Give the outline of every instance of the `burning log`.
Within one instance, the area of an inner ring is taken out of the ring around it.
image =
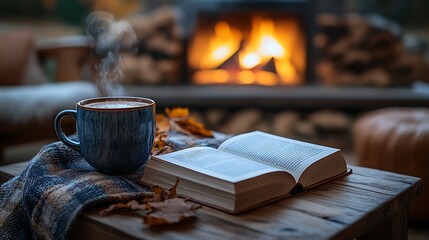
[[[274,61],[274,58],[270,58],[270,59],[265,65],[261,67],[263,71],[271,72],[273,73],[277,73]]]
[[[231,56],[218,66],[215,68],[218,69],[231,70],[235,71],[239,71],[240,70],[239,61],[239,50],[241,49],[237,49]]]
[[[351,14],[343,16],[338,16],[330,14],[323,14],[316,18],[321,31],[313,38],[315,47],[319,49],[322,56],[316,66],[316,72],[319,77],[325,84],[332,85],[388,86],[395,85],[408,85],[415,80],[424,80],[429,81],[429,69],[428,64],[420,54],[407,51],[401,39],[401,32],[398,26],[379,17],[365,17],[355,14]]]

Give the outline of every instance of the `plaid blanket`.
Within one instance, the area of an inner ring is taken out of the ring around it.
[[[88,164],[84,160],[79,153],[66,146],[61,141],[44,146],[39,153],[32,159],[22,174],[1,185],[0,190],[0,239],[66,239],[69,234],[71,225],[80,211],[86,207],[102,203],[110,203],[123,202],[144,197],[148,192],[149,188],[137,184],[138,179],[143,175],[143,167],[132,175],[122,176],[109,176],[97,172]],[[169,140],[175,150],[196,145],[201,145],[217,147],[227,136],[218,134],[214,139],[197,139],[173,133]]]

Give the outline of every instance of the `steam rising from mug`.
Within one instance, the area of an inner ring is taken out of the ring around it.
[[[116,21],[113,15],[109,13],[98,11],[89,14],[86,20],[86,33],[92,45],[96,57],[99,62],[96,67],[96,80],[97,86],[101,94],[110,96],[117,95],[125,95],[124,89],[120,83],[124,76],[121,65],[121,58],[120,53],[126,51],[135,53],[137,50],[137,38],[135,33],[130,24],[124,20]]]

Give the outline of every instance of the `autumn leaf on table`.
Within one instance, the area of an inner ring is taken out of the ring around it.
[[[151,188],[154,194],[152,199],[148,201],[146,206],[149,211],[143,218],[143,223],[150,226],[169,224],[177,223],[196,215],[196,210],[201,207],[200,205],[193,203],[181,198],[177,198],[177,187],[179,183],[179,179],[177,179],[174,186],[167,190],[157,186]]]
[[[157,114],[156,117],[156,126],[157,132],[162,133],[166,133],[171,130],[169,120],[164,114]]]
[[[170,119],[177,118],[185,118],[189,117],[189,109],[187,108],[177,108],[169,109],[171,108],[166,108],[165,110],[166,114]]]
[[[173,150],[171,146],[169,146],[165,140],[168,136],[168,134],[166,133],[160,133],[157,131],[154,141],[151,153],[153,154],[151,155],[159,155],[157,154],[172,152]]]
[[[146,195],[144,199],[139,202],[136,200],[132,200],[126,203],[121,203],[113,204],[104,210],[100,211],[100,215],[107,215],[116,210],[122,209],[135,210],[140,210],[143,214],[143,223],[150,226],[177,223],[191,217],[196,216],[196,210],[201,207],[200,205],[186,201],[185,199],[177,198],[177,188],[179,181],[177,178],[175,185],[169,189],[165,189],[158,186],[151,187],[152,193]]]
[[[175,108],[171,109],[167,108],[165,111],[169,119],[170,127],[171,130],[175,130],[184,134],[196,137],[213,137],[212,131],[206,128],[203,124],[199,122],[193,117],[189,116],[189,108]]]
[[[152,155],[156,155],[166,153],[173,151],[172,147],[167,144],[168,132],[172,130],[179,132],[183,134],[197,138],[213,137],[213,132],[205,127],[202,123],[198,122],[195,118],[190,116],[189,109],[187,108],[165,108],[165,114],[156,114],[156,133],[152,150]]]
[[[107,208],[99,212],[100,215],[107,215],[111,213],[112,211],[120,209],[141,210],[148,210],[147,202],[160,202],[177,197],[177,193],[176,189],[178,185],[179,181],[179,179],[177,179],[175,185],[174,185],[169,189],[165,189],[158,186],[153,186],[151,189],[151,193],[146,194],[146,195],[141,202],[143,203],[140,203],[136,200],[132,200],[126,203],[120,203],[112,204]]]
[[[203,137],[213,137],[213,135],[212,131],[206,128],[205,127],[202,123],[198,122],[195,118],[191,117],[187,117],[189,118],[179,119],[171,119],[170,123],[171,125],[171,129],[185,134],[200,138]]]
[[[153,186],[151,189],[152,193],[153,191],[153,197],[147,201],[152,202],[160,202],[164,201],[168,199],[176,198],[177,196],[177,190],[176,190],[179,183],[179,179],[176,179],[176,183],[171,188],[167,190],[161,187],[157,186]]]
[[[143,223],[150,226],[169,224],[177,223],[182,221],[188,218],[196,216],[196,210],[202,206],[194,203],[188,202],[184,199],[180,198],[174,198],[172,199],[168,199],[164,202],[160,202],[148,203],[148,207],[151,212],[143,217]]]
[[[137,201],[136,200],[132,200],[126,203],[122,203],[112,204],[107,208],[99,212],[99,214],[104,216],[110,214],[112,211],[120,209],[140,210],[147,210],[148,208],[146,204],[141,204]]]

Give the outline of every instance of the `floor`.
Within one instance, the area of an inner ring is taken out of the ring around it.
[[[409,226],[408,235],[408,239],[411,240],[428,240],[429,238],[429,227],[427,223],[426,222],[425,226],[415,226],[411,225]]]
[[[36,142],[31,144],[27,144],[11,147],[5,150],[3,157],[4,158],[0,161],[0,165],[5,165],[10,164],[16,162],[26,161],[31,159],[39,151],[41,147],[53,141],[53,140],[47,141]],[[411,223],[409,227],[408,239],[413,240],[425,240],[429,239],[429,222],[425,223]],[[355,159],[352,153],[344,153],[348,163],[353,165],[355,163]]]

